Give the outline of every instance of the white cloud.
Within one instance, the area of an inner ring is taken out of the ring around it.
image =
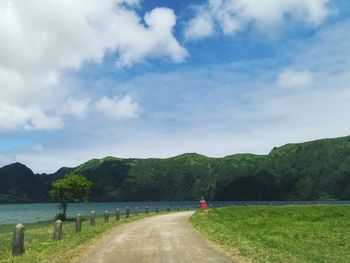
[[[40,109],[33,107],[29,107],[25,108],[14,105],[4,103],[0,103],[0,130],[14,130],[18,129],[22,127],[28,130],[36,130],[41,129],[50,130],[59,129],[64,126],[62,119],[56,116],[51,116],[43,113]]]
[[[16,124],[6,125],[17,129],[24,128],[26,125],[45,128],[58,127],[62,126],[55,117],[45,118],[47,123],[50,118],[51,125],[42,125],[43,116],[48,116],[50,111],[59,113],[61,105],[72,95],[72,91],[61,85],[62,72],[68,69],[78,70],[85,60],[100,62],[107,50],[118,53],[118,58],[116,62],[118,66],[129,66],[149,58],[167,58],[176,63],[183,61],[188,53],[177,41],[172,32],[176,22],[176,17],[173,11],[167,8],[155,8],[144,16],[144,24],[141,17],[134,11],[139,5],[139,0],[77,0],[73,1],[67,0],[30,0],[26,1],[12,0],[0,0],[0,55],[0,74],[1,102],[13,105],[19,111],[29,108],[35,108],[41,113],[30,123],[25,123],[20,113]],[[83,115],[85,102],[73,103],[68,101],[62,110],[65,114],[69,111],[74,115]],[[5,115],[5,111],[0,114]]]
[[[63,128],[64,124],[61,118],[54,116],[49,116],[41,112],[39,112],[36,114],[30,119],[29,124],[26,125],[25,128],[31,130],[31,129],[38,130],[54,130]]]
[[[16,129],[20,126],[23,126],[30,118],[30,111],[15,106],[2,103],[0,105],[0,130],[12,130]]]
[[[189,21],[184,35],[189,39],[196,39],[211,36],[214,32],[213,28],[218,27],[225,35],[232,35],[246,27],[252,25],[257,29],[261,31],[265,31],[278,26],[287,15],[296,20],[302,21],[313,26],[318,26],[327,16],[330,12],[327,6],[328,0],[258,0],[208,0],[205,4],[198,7],[195,17]]]
[[[309,86],[314,83],[314,78],[312,73],[308,70],[300,71],[288,70],[286,70],[282,72],[278,75],[277,85],[283,88],[292,88],[290,89],[296,88],[300,88]]]
[[[59,112],[60,114],[65,115],[79,117],[85,117],[87,113],[89,107],[90,101],[90,99],[75,99],[71,97],[70,97],[62,106]]]
[[[185,33],[185,37],[189,39],[197,39],[209,36],[213,34],[214,32],[214,23],[213,18],[210,14],[209,12],[202,11],[201,15],[198,15],[194,18],[190,20],[186,30]]]
[[[98,101],[97,102],[96,104],[97,110],[103,113],[107,116],[111,118],[120,119],[118,120],[124,119],[128,119],[137,117],[140,111],[138,103],[133,100],[129,95],[127,95],[123,97],[116,97],[110,98],[104,97]]]
[[[187,55],[187,51],[179,44],[172,34],[172,29],[175,25],[176,21],[176,17],[173,11],[167,8],[155,8],[144,16],[144,20],[148,28],[141,27],[137,24],[126,25],[119,27],[117,33],[122,36],[118,40],[120,41],[119,46],[120,57],[116,64],[120,67],[129,66],[140,61],[147,56],[156,58],[164,56],[168,56],[176,63],[183,61]]]

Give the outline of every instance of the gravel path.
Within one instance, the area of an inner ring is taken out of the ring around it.
[[[218,251],[207,241],[201,238],[199,234],[189,226],[188,221],[193,212],[180,212],[163,215],[155,216],[127,224],[106,237],[94,248],[86,253],[84,257],[80,262],[83,263],[143,263],[170,263],[174,262],[179,263],[204,263],[208,262],[223,263],[233,262],[230,258]]]

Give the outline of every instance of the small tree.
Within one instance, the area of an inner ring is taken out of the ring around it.
[[[50,192],[51,197],[55,200],[60,204],[60,209],[62,209],[62,219],[66,219],[66,211],[68,207],[68,203],[77,202],[84,202],[88,200],[88,195],[91,189],[92,183],[84,177],[73,173],[65,175],[63,179],[56,180],[52,185],[52,189]]]

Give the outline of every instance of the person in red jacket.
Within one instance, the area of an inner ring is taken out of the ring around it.
[[[200,205],[199,208],[202,209],[206,209],[206,203],[204,197],[202,197],[200,201]]]

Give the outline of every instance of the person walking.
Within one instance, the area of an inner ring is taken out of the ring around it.
[[[200,205],[199,208],[202,209],[206,209],[207,205],[206,207],[206,203],[204,197],[202,197],[200,201]]]

